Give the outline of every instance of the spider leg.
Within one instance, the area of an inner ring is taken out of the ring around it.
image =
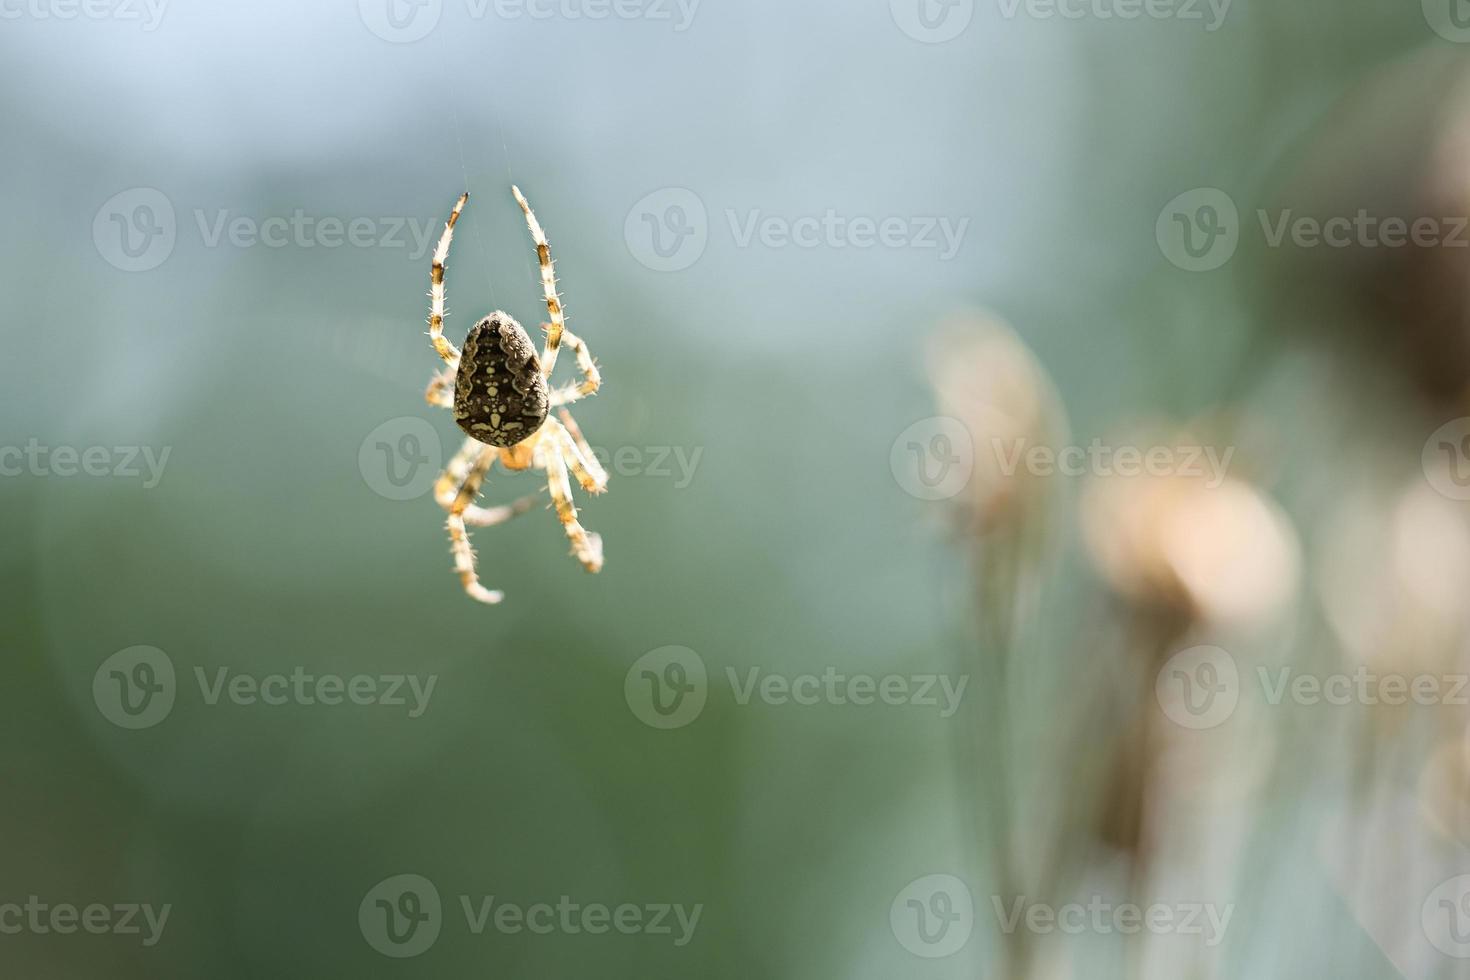
[[[537,251],[541,280],[551,323],[547,331],[542,360],[543,377],[549,378],[554,368],[565,328],[563,310],[555,285],[554,269],[545,233],[518,187],[512,186],[513,194],[524,214]]]
[[[431,405],[453,409],[453,392],[458,364],[456,360],[450,363],[443,371],[434,375],[425,393],[426,401]]]
[[[448,479],[451,490],[454,485],[453,477],[456,469],[467,469],[457,489],[448,500],[449,513],[446,524],[450,538],[455,567],[466,593],[472,598],[488,604],[497,604],[503,600],[504,593],[486,588],[479,582],[474,553],[469,541],[466,522],[473,501],[496,454],[494,448],[481,445],[473,462],[465,464],[473,447],[466,445],[451,463],[451,467],[440,480],[441,487]],[[499,523],[527,509],[517,504],[491,511],[475,508],[478,513],[489,517],[488,523]],[[436,498],[443,502],[445,498],[436,487]]]
[[[468,199],[467,191],[457,200],[434,252],[431,269],[431,310],[429,318],[429,334],[435,350],[444,361],[451,364],[457,362],[460,353],[456,347],[443,336],[442,328],[444,315],[445,290],[444,283],[444,266],[452,238],[454,226]]]
[[[436,502],[447,511],[461,514],[466,524],[479,527],[493,526],[525,513],[533,508],[537,499],[537,494],[526,495],[509,504],[487,508],[478,506],[472,502],[484,477],[497,455],[497,451],[468,437],[464,444],[436,483],[434,493]],[[483,468],[471,492],[470,487],[471,464],[478,466],[483,460]]]
[[[545,424],[556,427],[556,433],[566,451],[566,462],[583,489],[592,494],[600,494],[607,489],[608,475],[585,440],[570,412],[564,409],[558,413],[562,419],[561,423],[549,418]]]
[[[551,406],[567,405],[593,394],[600,388],[601,378],[597,367],[584,341],[569,331],[564,331],[563,340],[573,351],[576,357],[578,366],[583,375],[583,379],[580,383],[568,384],[559,390],[552,391],[550,401]],[[549,326],[543,325],[549,335]]]
[[[603,565],[602,541],[599,535],[587,531],[577,520],[577,510],[572,499],[566,464],[563,455],[563,444],[560,436],[554,432],[538,441],[537,450],[541,457],[541,463],[548,473],[548,487],[559,518],[572,544],[574,554],[586,570],[593,573],[600,571]],[[548,425],[557,424],[552,420],[548,420]]]
[[[488,604],[498,604],[504,599],[504,592],[486,589],[478,580],[475,564],[475,556],[469,541],[463,516],[450,513],[447,523],[456,570],[467,594],[473,599]]]

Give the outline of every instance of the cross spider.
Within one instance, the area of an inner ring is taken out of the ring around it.
[[[425,397],[430,404],[452,409],[456,423],[468,437],[435,484],[435,500],[449,513],[447,524],[456,570],[469,597],[492,605],[503,600],[503,593],[485,588],[479,581],[466,525],[493,526],[529,510],[537,497],[531,494],[508,505],[485,508],[474,503],[496,458],[508,471],[545,470],[550,494],[575,556],[587,571],[597,573],[603,565],[602,540],[579,525],[568,478],[568,468],[588,493],[603,493],[608,478],[565,406],[595,393],[600,385],[600,374],[584,342],[566,329],[546,236],[519,188],[511,187],[535,243],[550,324],[542,324],[546,341],[540,359],[526,331],[509,315],[498,310],[481,319],[469,330],[462,352],[443,336],[445,264],[455,225],[470,195],[464,193],[454,206],[432,257],[429,332],[434,350],[447,366],[430,381]],[[563,341],[574,351],[583,379],[555,390],[548,386]],[[560,421],[548,412],[558,406]]]

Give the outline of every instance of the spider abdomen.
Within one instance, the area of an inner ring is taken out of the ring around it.
[[[539,429],[549,413],[548,391],[534,345],[524,329],[508,314],[495,312],[479,321],[468,333],[456,376],[453,409],[456,422],[467,435],[489,446],[507,447],[519,444]]]

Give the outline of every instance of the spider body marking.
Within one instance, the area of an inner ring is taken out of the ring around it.
[[[518,445],[542,427],[549,413],[548,389],[534,345],[525,330],[508,314],[498,311],[477,322],[467,336],[455,377],[453,407],[454,420],[465,434],[486,445],[503,448]]]

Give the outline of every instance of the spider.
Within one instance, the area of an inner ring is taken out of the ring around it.
[[[443,336],[445,264],[455,225],[470,196],[465,192],[454,206],[432,258],[429,327],[432,346],[446,366],[432,378],[425,395],[430,404],[452,409],[455,421],[467,438],[435,484],[435,499],[448,513],[447,526],[455,567],[468,596],[485,603],[498,604],[505,596],[480,584],[466,525],[489,527],[531,510],[537,495],[529,495],[505,506],[481,507],[474,504],[489,470],[497,459],[509,471],[544,470],[555,511],[572,545],[572,552],[588,572],[597,573],[603,565],[601,537],[582,528],[571,494],[568,469],[587,493],[604,493],[608,478],[565,406],[596,393],[602,379],[584,342],[566,328],[546,235],[518,187],[511,190],[525,217],[537,251],[541,280],[550,321],[542,326],[546,339],[539,359],[530,337],[515,319],[499,310],[479,320],[468,332],[462,352]],[[550,380],[563,342],[574,351],[583,379],[552,390]],[[551,417],[550,408],[559,408],[558,418]]]

